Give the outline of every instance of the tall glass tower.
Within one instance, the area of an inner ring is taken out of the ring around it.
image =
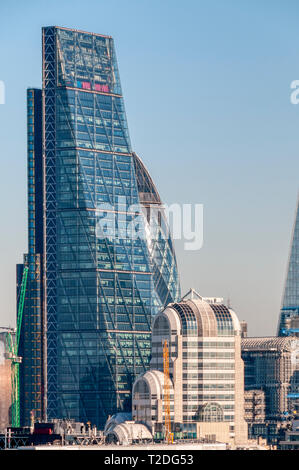
[[[21,284],[24,266],[28,266],[28,276],[19,349],[19,355],[23,358],[20,370],[20,400],[22,405],[20,416],[22,424],[30,424],[32,411],[35,419],[42,420],[44,412],[42,395],[44,379],[43,374],[43,284],[42,280],[43,274],[43,184],[42,128],[42,91],[38,89],[27,89],[27,175],[28,195],[27,199],[28,205],[28,254],[24,255],[24,263],[17,266],[17,295]]]
[[[289,260],[287,276],[284,293],[282,306],[280,314],[278,329],[278,335],[280,336],[292,333],[297,335],[299,331],[298,325],[296,324],[299,317],[299,198],[298,201],[296,216],[293,232],[291,248]],[[296,325],[296,329],[292,327]]]
[[[67,417],[103,426],[108,416],[118,411],[130,410],[132,385],[136,376],[148,367],[150,353],[151,319],[163,306],[180,298],[180,291],[176,259],[163,207],[158,193],[141,159],[132,152],[113,41],[112,37],[56,27],[45,27],[42,31],[43,71],[42,110],[43,174],[42,213],[43,241],[42,257],[43,271],[43,314],[42,323],[43,365],[42,406],[48,419]],[[29,247],[29,257],[33,250]]]

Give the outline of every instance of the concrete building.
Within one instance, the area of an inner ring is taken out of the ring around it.
[[[266,408],[265,413],[266,420],[278,421],[285,420],[287,416],[291,414],[296,404],[296,400],[299,396],[299,342],[298,338],[292,337],[267,337],[263,338],[242,338],[242,356],[245,366],[245,390],[260,389],[264,391]]]
[[[6,427],[10,425],[10,418],[11,396],[11,362],[6,356],[6,330],[1,328],[0,331],[0,433],[4,432]]]
[[[222,303],[222,299],[204,299],[192,290],[178,303],[171,303],[154,318],[152,333],[152,352],[149,370],[137,378],[133,386],[132,418],[135,422],[145,424],[151,431],[155,438],[162,438],[164,433],[165,408],[163,404],[165,387],[168,383],[170,402],[171,428],[175,439],[184,438],[203,439],[236,444],[244,444],[247,440],[247,425],[244,418],[244,369],[241,357],[241,328],[236,314]],[[169,379],[163,374],[163,345],[166,340],[169,347]]]

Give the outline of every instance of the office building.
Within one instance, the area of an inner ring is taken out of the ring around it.
[[[284,420],[291,415],[299,395],[299,339],[292,337],[268,337],[264,338],[242,338],[242,357],[244,361],[245,369],[245,390],[254,390],[259,389],[264,391],[265,397],[265,417],[267,421],[280,421]]]
[[[247,425],[244,419],[244,371],[241,356],[241,328],[236,314],[222,303],[222,299],[202,298],[192,290],[178,303],[171,303],[154,318],[152,337],[152,353],[150,367],[147,372],[136,379],[133,388],[133,404],[132,413],[134,421],[146,425],[155,438],[163,438],[165,418],[167,411],[165,399],[167,386],[169,393],[171,428],[175,439],[185,438],[194,439],[213,439],[221,442],[244,444],[247,440]],[[169,378],[165,372],[165,356],[162,351],[166,340],[169,351]]]
[[[44,416],[43,391],[44,387],[43,366],[43,249],[43,225],[44,221],[43,210],[43,187],[42,122],[42,91],[38,89],[27,89],[27,185],[28,193],[27,197],[28,211],[28,254],[24,255],[24,263],[17,265],[17,298],[19,298],[19,291],[23,277],[24,266],[28,266],[28,272],[19,349],[19,354],[22,358],[20,370],[20,423],[29,425],[33,413],[35,420],[41,420]]]
[[[180,291],[176,259],[163,207],[157,190],[141,159],[132,151],[113,40],[108,36],[57,27],[45,27],[42,31],[43,73],[43,91],[33,90],[33,121],[28,99],[28,169],[35,165],[34,172],[28,172],[29,222],[29,251],[25,261],[32,269],[33,292],[25,307],[22,346],[29,374],[23,368],[24,424],[28,424],[30,410],[49,418],[70,418],[103,427],[108,415],[131,409],[131,390],[135,377],[147,369],[149,364],[152,317],[168,303],[176,301],[180,295]],[[32,194],[38,194],[35,207],[30,206]],[[37,333],[33,339],[28,333],[34,329]],[[41,141],[43,158],[39,160]],[[42,112],[40,117],[40,95],[42,103]],[[32,144],[36,155],[31,156]],[[36,348],[38,356],[33,360]]]

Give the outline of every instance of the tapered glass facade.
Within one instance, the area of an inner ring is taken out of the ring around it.
[[[281,311],[279,320],[278,333],[279,336],[283,335],[287,335],[291,332],[288,327],[292,319],[299,316],[299,199],[298,201],[295,224],[294,227],[287,275]],[[299,329],[292,329],[292,333],[299,333]]]
[[[132,385],[136,376],[147,368],[149,364],[152,316],[168,303],[181,297],[175,255],[160,197],[140,158],[132,152],[113,42],[111,37],[54,27],[45,27],[43,31],[43,112],[44,180],[43,200],[44,204],[44,342],[45,406],[48,418],[67,417],[103,426],[109,414],[130,409]]]

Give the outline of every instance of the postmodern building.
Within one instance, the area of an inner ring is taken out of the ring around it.
[[[245,390],[263,390],[265,397],[265,419],[269,421],[281,421],[286,419],[293,411],[299,396],[299,342],[298,338],[292,337],[267,337],[263,338],[242,338],[242,357],[244,361],[245,369]]]
[[[28,90],[28,189],[29,211],[29,251],[24,263],[32,264],[29,298],[25,307],[22,346],[29,373],[24,373],[23,387],[24,425],[28,420],[31,409],[38,417],[40,412],[47,418],[68,418],[103,426],[108,416],[131,408],[131,391],[135,376],[146,370],[149,364],[152,317],[168,303],[176,301],[181,296],[175,254],[159,194],[141,159],[132,151],[113,41],[112,37],[57,27],[45,27],[42,31],[43,73],[43,90]],[[37,330],[33,340],[29,332]],[[39,159],[42,141],[42,160]],[[33,360],[36,348],[38,357]],[[39,291],[40,278],[43,283]],[[30,100],[32,92],[33,108]]]
[[[156,439],[162,436],[167,406],[165,400],[167,387],[169,395],[171,426],[175,439],[184,438],[213,438],[221,442],[244,444],[247,440],[247,425],[244,418],[244,369],[241,357],[241,328],[236,314],[222,303],[222,299],[204,299],[191,290],[191,299],[186,298],[177,303],[171,303],[154,318],[152,340],[152,356],[149,370],[137,378],[133,387],[133,399],[132,416],[135,422],[145,424]],[[163,344],[167,341],[169,352],[169,377],[164,373],[165,359],[163,355]]]
[[[298,201],[296,216],[293,232],[291,247],[288,266],[287,275],[284,292],[278,327],[278,336],[290,335],[299,335],[299,198]]]

